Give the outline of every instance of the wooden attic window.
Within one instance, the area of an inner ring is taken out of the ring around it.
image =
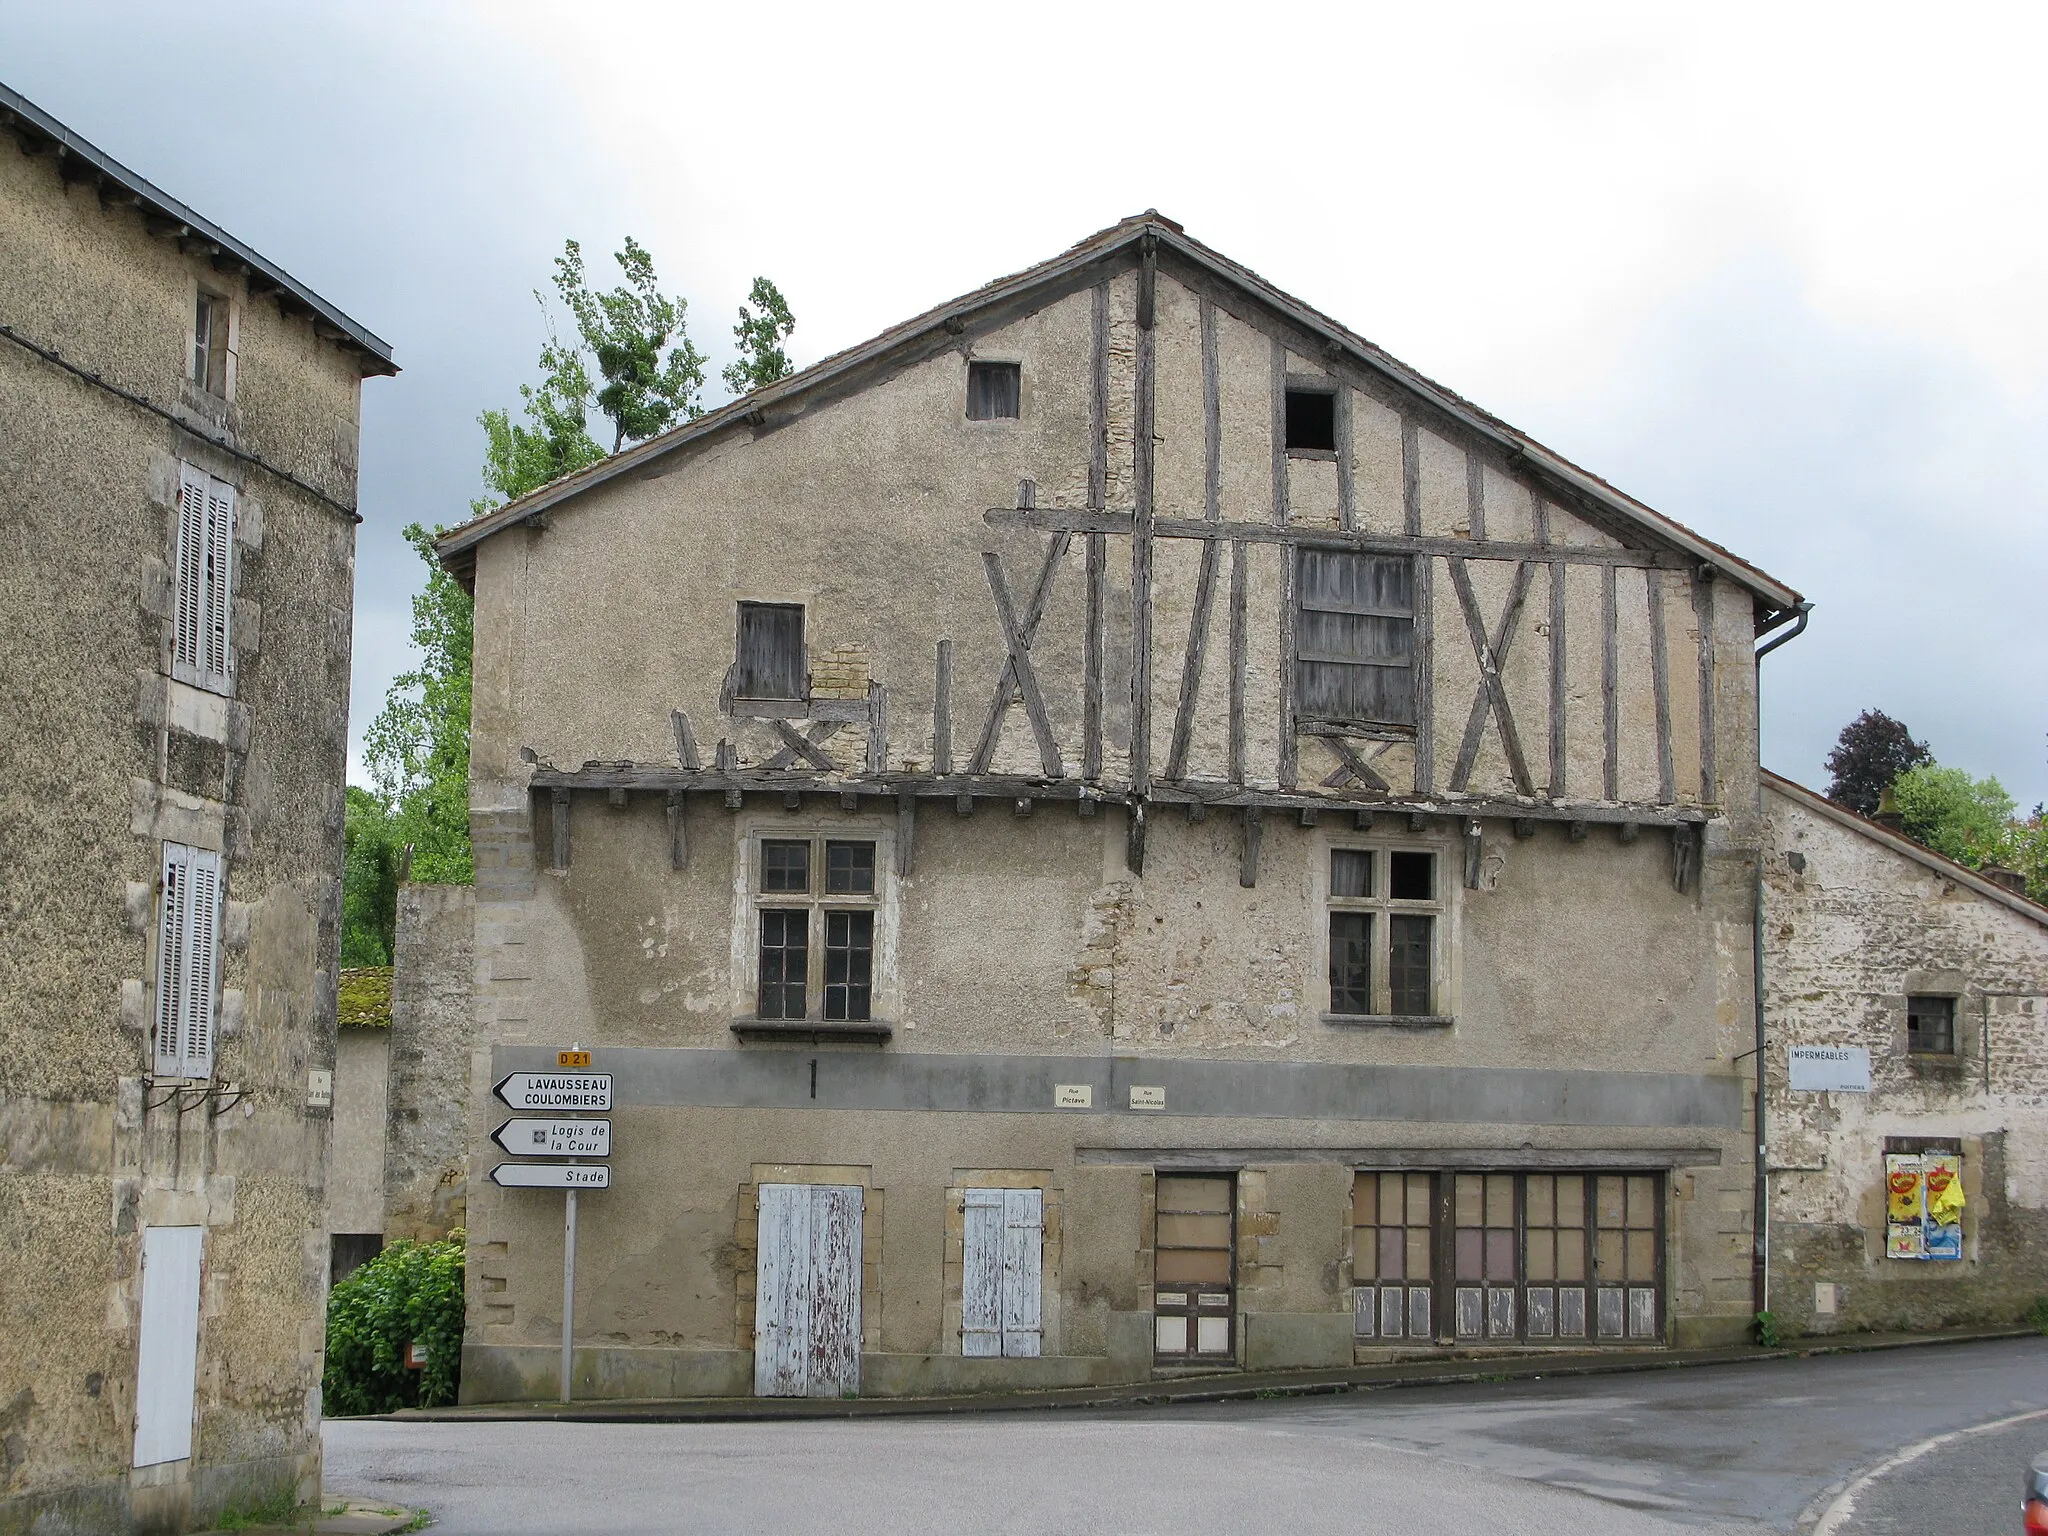
[[[1294,663],[1297,669],[1298,718],[1339,725],[1413,727],[1416,716],[1413,674],[1413,569],[1409,558],[1305,546],[1299,552]]]
[[[971,361],[968,366],[967,418],[971,420],[1017,419],[1020,415],[1021,399],[1021,365],[1015,362]]]
[[[806,695],[804,657],[804,609],[801,604],[742,602],[738,604],[736,663],[733,696],[745,700],[801,701]]]
[[[1334,453],[1336,449],[1336,396],[1333,389],[1289,386],[1286,391],[1284,405],[1286,450],[1291,453]]]

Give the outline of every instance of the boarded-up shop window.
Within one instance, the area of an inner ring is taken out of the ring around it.
[[[226,398],[228,369],[230,301],[224,297],[200,289],[197,297],[191,379],[194,384],[218,397]]]
[[[1044,1195],[1040,1189],[969,1189],[963,1192],[962,1353],[971,1357],[1037,1358],[1042,1351],[1041,1281]]]
[[[973,361],[968,364],[968,386],[967,415],[970,420],[1016,419],[1020,416],[1021,396],[1021,365],[1013,362]]]
[[[216,1013],[216,989],[221,903],[221,854],[168,842],[163,845],[158,901],[154,1070],[158,1076],[194,1078],[210,1077]]]
[[[1297,670],[1297,715],[1303,721],[1363,726],[1413,726],[1415,719],[1412,673],[1413,630],[1413,571],[1408,557],[1375,555],[1306,546],[1299,551],[1294,664]]]
[[[772,1020],[798,1020],[820,1016],[829,1021],[866,1021],[872,1017],[877,900],[875,843],[868,839],[760,838],[755,857],[757,948],[756,1017]]]
[[[1615,1344],[1659,1342],[1663,1334],[1661,1176],[1650,1173],[1522,1173],[1461,1171],[1361,1171],[1354,1177],[1354,1331],[1361,1340],[1546,1344],[1584,1340]],[[1431,1314],[1440,1320],[1441,1338],[1431,1336]]]
[[[738,699],[792,701],[804,698],[806,691],[804,652],[804,607],[798,604],[742,602],[738,604],[737,659],[732,693]]]
[[[1436,956],[1441,906],[1436,894],[1436,856],[1431,850],[1340,848],[1330,852],[1328,938],[1329,1014],[1334,1018],[1437,1017],[1438,966]]]
[[[230,687],[235,488],[188,463],[181,463],[175,558],[177,591],[172,650],[173,676],[179,681],[220,693]]]
[[[1234,1176],[1193,1176],[1160,1174],[1156,1183],[1156,1232],[1154,1294],[1156,1355],[1163,1360],[1227,1359],[1234,1357]]]
[[[1953,1056],[1956,1050],[1955,1027],[1955,998],[1951,996],[1913,995],[1907,998],[1907,1046],[1910,1054]]]

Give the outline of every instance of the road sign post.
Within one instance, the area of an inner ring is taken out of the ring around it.
[[[499,1127],[491,1139],[512,1156],[608,1157],[611,1150],[610,1121],[585,1117],[612,1111],[612,1074],[588,1071],[592,1054],[578,1046],[557,1052],[557,1073],[510,1073],[494,1086],[495,1095],[512,1109],[567,1114],[572,1118],[513,1118]],[[578,1190],[610,1187],[610,1164],[567,1162],[501,1163],[491,1171],[492,1181],[502,1187],[561,1189],[564,1193],[564,1255],[560,1382],[560,1401],[573,1401],[573,1350]]]

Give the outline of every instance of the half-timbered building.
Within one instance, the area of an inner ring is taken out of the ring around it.
[[[581,1199],[577,1395],[884,1394],[1143,1379],[1156,1372],[1350,1363],[1420,1350],[1651,1348],[1738,1338],[1753,1313],[1753,927],[1759,822],[1755,644],[1799,606],[1795,591],[1570,463],[1149,213],[446,534],[440,555],[476,595],[472,800],[477,862],[468,1398],[554,1396],[561,1317],[561,1197],[488,1184],[493,1083],[577,1045],[616,1080],[611,1188]]]

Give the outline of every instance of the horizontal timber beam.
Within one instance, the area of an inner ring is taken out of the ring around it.
[[[1692,570],[1694,563],[1679,555],[1632,548],[1535,544],[1492,540],[1356,531],[1304,525],[1162,517],[1151,520],[1155,537],[1334,546],[1381,554],[1423,554],[1466,559],[1563,562],[1570,564]],[[984,513],[986,523],[998,527],[1022,527],[1047,532],[1134,535],[1135,523],[1128,513],[1070,508],[993,508]]]

